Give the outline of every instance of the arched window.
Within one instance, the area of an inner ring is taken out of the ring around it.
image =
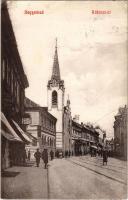
[[[44,136],[44,145],[46,145],[46,136]]]
[[[44,138],[42,134],[42,146],[44,143]]]
[[[57,106],[57,93],[58,92],[54,91],[52,93],[52,104],[53,106]]]

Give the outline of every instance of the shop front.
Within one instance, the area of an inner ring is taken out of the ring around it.
[[[25,162],[26,157],[25,146],[26,142],[28,143],[31,141],[28,141],[28,137],[26,137],[24,132],[23,131],[16,122],[15,125],[16,127],[17,125],[17,129],[13,127],[11,123],[8,120],[2,112],[1,115],[1,151],[1,166],[3,171],[6,168],[10,167],[14,165],[23,165]],[[19,135],[18,131],[19,131],[21,135],[19,136]],[[21,136],[22,134],[22,137],[19,137]]]

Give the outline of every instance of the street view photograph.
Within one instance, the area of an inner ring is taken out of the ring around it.
[[[127,13],[128,1],[122,1],[21,1],[12,1],[2,0],[1,3],[1,199],[127,199],[127,126],[128,122],[127,89]]]

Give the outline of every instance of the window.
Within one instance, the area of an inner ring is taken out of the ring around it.
[[[20,101],[19,92],[19,86],[17,81],[17,102],[19,106]]]
[[[52,141],[50,137],[50,146],[52,146]]]
[[[13,69],[11,72],[11,91],[13,95]]]
[[[46,136],[44,136],[44,146],[46,143]]]
[[[10,89],[11,87],[11,69],[9,64],[8,69],[8,83]]]
[[[43,146],[44,139],[43,138],[43,134],[42,136],[42,144]]]
[[[6,79],[5,78],[5,68],[6,68],[5,64],[5,60],[3,60],[2,67],[2,80]]]
[[[54,91],[52,93],[52,104],[53,106],[57,106],[57,93],[58,92]]]

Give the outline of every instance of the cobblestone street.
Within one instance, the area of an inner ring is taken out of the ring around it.
[[[16,199],[14,198],[23,199],[70,199],[94,199],[101,198],[126,199],[126,163],[125,161],[118,160],[114,158],[109,158],[107,167],[102,165],[102,158],[98,157],[91,157],[88,155],[86,156],[65,158],[61,159],[55,159],[49,162],[48,170],[44,170],[44,165],[42,161],[39,168],[35,167],[35,163],[29,163],[29,166],[25,167],[13,167],[6,170],[2,176],[2,198],[6,198]]]

